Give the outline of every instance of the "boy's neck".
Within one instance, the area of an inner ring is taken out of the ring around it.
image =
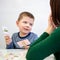
[[[21,33],[20,31],[19,35],[20,37],[24,37],[28,35],[27,33]]]

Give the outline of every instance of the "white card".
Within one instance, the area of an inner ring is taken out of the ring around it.
[[[28,44],[29,46],[30,42],[27,38],[26,40],[23,40],[27,46]]]
[[[21,47],[29,45],[30,43],[28,39],[24,40],[17,42],[17,44]]]
[[[25,46],[23,45],[23,41],[20,41],[16,43],[21,47]]]

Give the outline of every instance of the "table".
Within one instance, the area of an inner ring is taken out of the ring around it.
[[[26,57],[27,50],[21,49],[0,49],[0,60],[26,60],[25,55]]]
[[[26,60],[26,54],[28,50],[26,49],[0,49],[0,60]],[[55,60],[55,58],[53,54],[52,54],[49,56],[42,60]]]

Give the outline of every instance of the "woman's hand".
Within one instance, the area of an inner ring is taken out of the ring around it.
[[[12,41],[10,37],[11,36],[4,36],[5,40],[7,45],[9,45]]]
[[[48,26],[46,30],[47,33],[50,34],[51,34],[56,27],[53,22],[51,14],[48,19]]]

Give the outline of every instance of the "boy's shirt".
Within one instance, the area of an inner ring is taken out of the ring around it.
[[[8,44],[6,47],[8,49],[14,49],[15,48],[16,49],[23,48],[24,45],[27,45],[28,46],[32,44],[38,37],[35,33],[31,32],[26,36],[25,37],[21,37],[19,36],[19,32],[15,33],[12,35],[12,41],[9,46]]]

